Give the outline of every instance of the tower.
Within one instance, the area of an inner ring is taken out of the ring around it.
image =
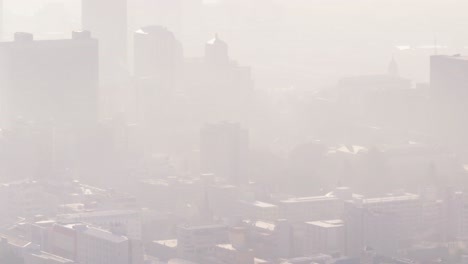
[[[94,124],[97,120],[97,92],[99,79],[98,72],[98,41],[91,37],[90,32],[74,32],[72,39],[50,40],[35,41],[32,34],[26,33],[16,33],[14,41],[0,43],[0,50],[2,65],[0,69],[0,86],[2,114],[2,125],[8,127],[17,117],[21,117],[28,122],[52,122],[58,125],[67,123],[79,126]]]
[[[397,77],[399,76],[399,72],[398,65],[393,57],[390,63],[389,62],[388,70],[388,74],[392,76]]]
[[[91,32],[99,41],[100,72],[101,80],[105,82],[121,77],[123,72],[127,70],[127,0],[82,0],[82,28]]]
[[[219,177],[224,178],[230,182],[237,185],[245,183],[248,178],[246,174],[247,168],[248,144],[248,134],[247,130],[241,128],[240,124],[223,122],[221,123],[207,125],[201,129],[201,140],[200,144],[201,152],[201,165],[202,173],[213,173]]]
[[[138,77],[152,78],[157,79],[165,86],[173,86],[176,76],[178,68],[182,63],[182,45],[175,37],[173,33],[166,28],[161,26],[147,26],[140,29],[134,33],[134,63],[135,75]]]
[[[227,66],[229,64],[229,60],[228,47],[227,43],[220,39],[217,33],[214,38],[207,42],[205,46],[205,59],[208,64],[217,67],[223,66]]]

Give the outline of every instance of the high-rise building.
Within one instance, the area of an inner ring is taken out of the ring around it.
[[[360,254],[364,247],[370,247],[375,249],[378,253],[391,255],[397,251],[399,243],[410,240],[419,235],[421,230],[422,206],[422,202],[419,195],[404,193],[398,193],[389,196],[377,198],[364,198],[360,197],[345,202],[344,216],[346,232],[346,254],[352,256],[356,256]]]
[[[105,264],[109,263],[118,264],[133,264],[132,259],[131,241],[127,237],[119,235],[97,227],[78,223],[65,225],[59,224],[54,225],[50,230],[49,237],[50,249],[57,255],[75,260],[79,263],[88,264]]]
[[[16,33],[14,41],[0,43],[0,82],[2,125],[7,128],[16,118],[21,117],[28,122],[51,122],[55,124],[73,123],[80,126],[97,122],[97,92],[99,79],[98,72],[98,41],[92,38],[90,32],[73,32],[72,39],[34,41],[31,33]]]
[[[123,76],[121,74],[127,71],[127,35],[128,31],[127,18],[127,0],[82,0],[82,29],[91,31],[99,41],[100,72],[101,80],[104,82],[112,81]]]
[[[3,0],[0,0],[0,41],[4,40],[3,39],[4,29],[4,5]]]
[[[467,105],[468,99],[468,57],[457,55],[450,56],[440,55],[431,56],[430,65],[430,86],[432,93],[432,112],[427,116],[431,116],[429,129],[435,132],[442,143],[456,147],[464,148],[468,143],[465,136],[468,131],[468,127],[465,121],[465,114],[468,109]]]
[[[175,37],[173,33],[166,28],[161,26],[147,26],[140,29],[134,33],[134,68],[136,76],[156,79],[158,84],[164,86],[173,87],[176,77],[177,72],[182,62],[182,45]]]
[[[433,55],[430,60],[430,82],[431,88],[436,96],[451,100],[461,100],[465,101],[468,97],[468,91],[467,87],[468,81],[468,57],[457,55],[452,56],[440,55]]]
[[[328,220],[324,221],[314,221],[305,223],[306,227],[305,241],[304,246],[304,252],[310,255],[321,253],[329,254],[338,253],[344,254],[344,225],[342,220]]]
[[[211,124],[204,126],[201,131],[201,139],[200,143],[201,153],[201,167],[202,173],[214,173],[215,176],[223,178],[234,184],[241,184],[247,182],[248,178],[247,172],[248,148],[248,131],[240,127],[240,124],[223,122],[224,123]]]
[[[228,46],[226,42],[220,39],[218,35],[216,34],[214,38],[208,41],[205,45],[205,59],[207,63],[211,66],[218,67],[224,67],[228,66],[230,62]]]
[[[177,81],[180,80],[181,68],[183,61],[182,46],[172,32],[161,26],[148,26],[140,29],[134,33],[134,73],[137,78],[136,92],[137,112],[138,116],[147,124],[158,124],[155,133],[161,129],[161,122],[156,119],[165,119],[167,116],[161,116],[164,107],[167,107],[171,101],[172,95],[174,95],[177,86]]]
[[[205,44],[205,53],[204,57],[187,59],[184,64],[184,87],[186,90],[186,94],[199,104],[204,120],[208,120],[211,122],[218,122],[222,120],[246,120],[250,113],[250,101],[254,85],[253,82],[250,67],[241,66],[229,57],[229,49],[228,44],[217,35]]]

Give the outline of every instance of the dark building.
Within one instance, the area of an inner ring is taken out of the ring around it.
[[[73,32],[73,39],[34,41],[31,33],[16,33],[14,41],[0,43],[0,82],[2,126],[7,128],[12,121],[19,117],[28,122],[49,122],[56,125],[70,123],[78,126],[94,124],[97,120],[97,92],[99,79],[98,74],[98,40],[91,38],[90,32]]]
[[[100,56],[100,75],[103,82],[111,81],[122,77],[122,73],[127,70],[127,8],[127,0],[82,0],[82,25],[83,29],[93,32],[93,36],[99,40],[100,46],[99,52]]]
[[[200,146],[201,150],[201,169],[202,173],[213,173],[217,176],[225,179],[234,184],[241,184],[247,182],[248,178],[247,174],[248,146],[248,131],[241,128],[240,124],[223,122],[224,123],[212,124],[204,126],[201,131],[201,142]]]

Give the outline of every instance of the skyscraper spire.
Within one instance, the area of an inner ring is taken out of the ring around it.
[[[399,76],[399,73],[398,66],[393,56],[392,59],[388,67],[388,74],[392,76],[397,77]]]

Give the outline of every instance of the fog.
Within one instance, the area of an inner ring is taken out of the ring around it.
[[[468,2],[457,0],[25,0],[0,0],[0,264],[48,264],[65,263],[88,264],[233,264],[453,263],[468,264],[468,126],[465,119],[468,112]]]

